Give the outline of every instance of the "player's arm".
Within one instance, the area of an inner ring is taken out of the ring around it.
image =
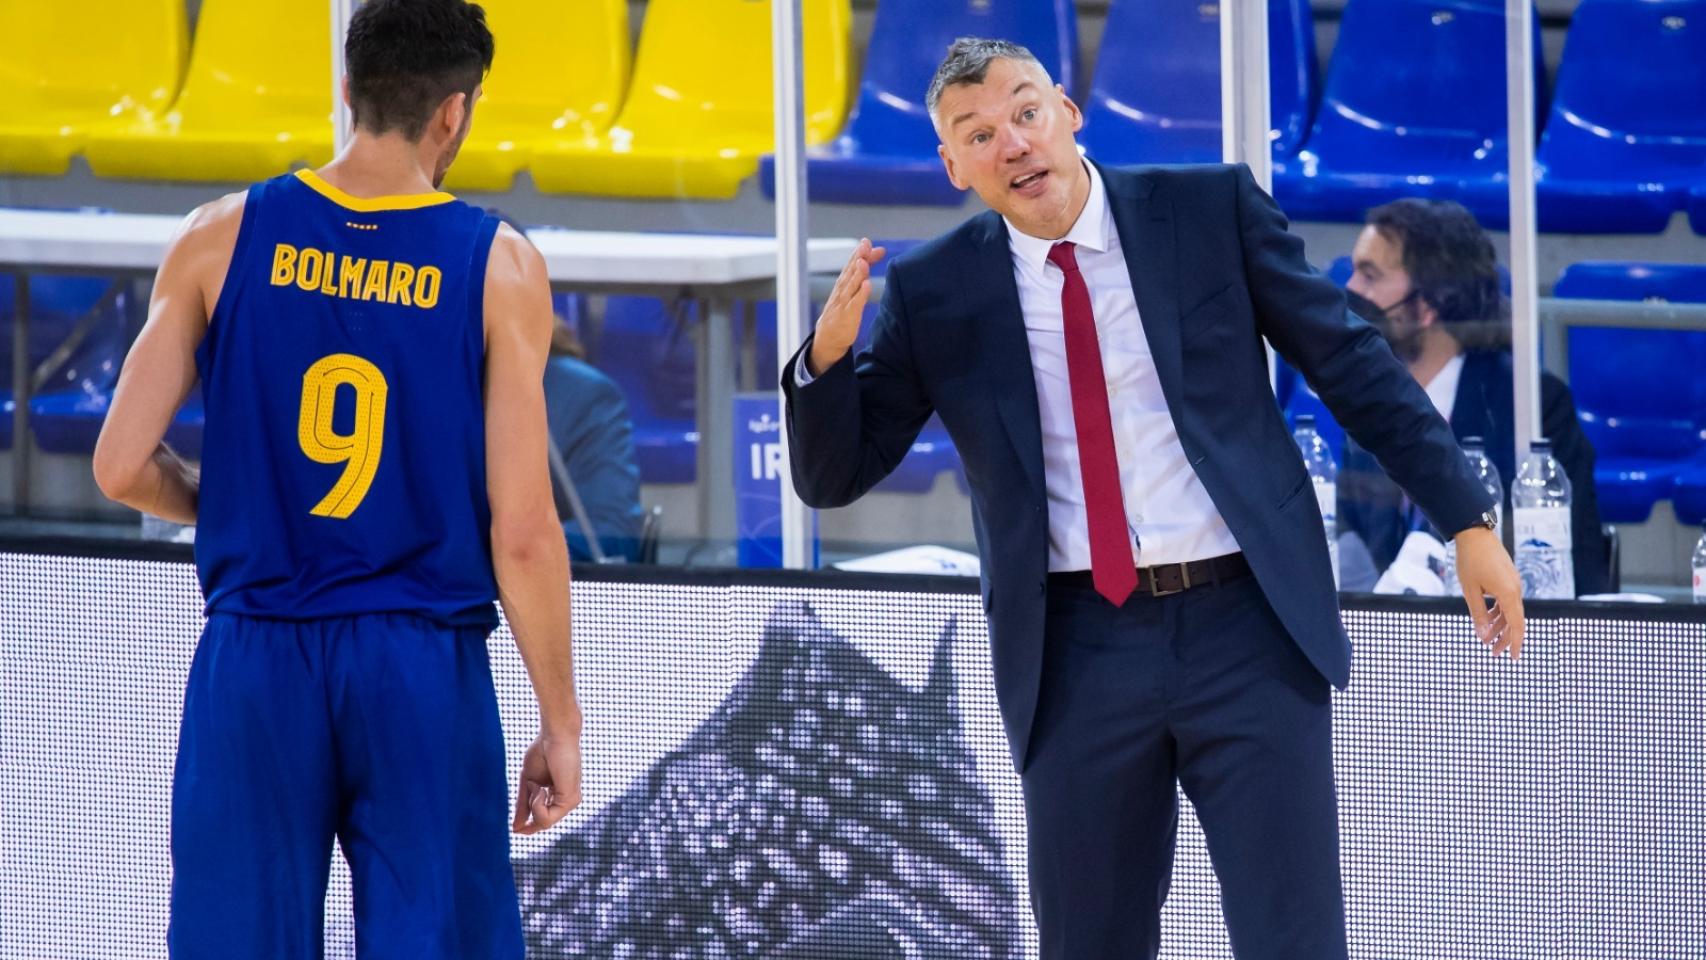
[[[233,194],[198,208],[185,219],[168,247],[155,280],[146,324],[126,358],[94,453],[93,468],[97,484],[108,498],[174,523],[196,523],[199,473],[162,442],[166,430],[196,380],[195,352],[202,339],[232,258],[246,195]]]
[[[536,249],[518,233],[504,225],[492,244],[485,285],[487,482],[492,516],[491,543],[500,599],[533,685],[541,713],[541,734],[525,757],[513,829],[528,834],[548,827],[580,802],[579,737],[582,719],[574,689],[570,629],[570,574],[566,544],[553,501],[547,459],[548,437],[543,382],[554,320],[545,263]]]

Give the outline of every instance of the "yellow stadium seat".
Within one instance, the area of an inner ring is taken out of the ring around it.
[[[0,85],[7,103],[0,111],[0,172],[62,176],[91,129],[125,122],[139,110],[163,111],[177,93],[188,48],[184,0],[78,0],[74,2],[45,2],[41,0],[0,0],[0,40],[7,46],[0,60]]]
[[[588,137],[604,133],[613,123],[629,81],[631,62],[628,0],[481,0],[495,39],[496,57],[475,112],[472,132],[446,179],[446,187],[455,190],[508,191],[516,172],[526,165],[533,141],[554,136]]]
[[[742,180],[756,172],[759,156],[774,149],[770,2],[758,0],[648,0],[635,68],[635,77],[617,124],[604,134],[570,134],[535,142],[530,167],[535,184],[544,191],[645,197],[724,198],[734,197]],[[827,142],[840,131],[850,95],[850,0],[804,0],[806,138],[809,145]]]
[[[84,152],[92,169],[100,176],[196,181],[249,181],[280,174],[296,164],[320,165],[330,161],[333,146],[330,26],[326,4],[297,0],[203,0],[187,79],[176,103],[169,112],[140,111],[134,122],[90,135]]]

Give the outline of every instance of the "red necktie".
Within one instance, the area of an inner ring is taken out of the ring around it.
[[[1120,607],[1137,586],[1137,574],[1129,538],[1099,342],[1087,286],[1077,266],[1072,242],[1059,242],[1051,248],[1048,259],[1063,271],[1065,280],[1062,297],[1067,366],[1089,530],[1092,580],[1097,592]]]

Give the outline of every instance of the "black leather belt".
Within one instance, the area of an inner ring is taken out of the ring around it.
[[[1249,575],[1252,571],[1241,552],[1203,560],[1137,568],[1138,579],[1136,593],[1159,597],[1180,593],[1195,587],[1219,583]],[[1049,573],[1049,584],[1094,589],[1091,571]]]

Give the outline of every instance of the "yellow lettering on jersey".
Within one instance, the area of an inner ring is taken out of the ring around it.
[[[366,258],[353,258],[345,254],[341,259],[337,296],[347,299],[356,298],[359,294],[367,262]]]
[[[326,258],[321,251],[313,248],[305,248],[300,251],[296,282],[298,287],[305,291],[314,291],[319,287]]]
[[[369,265],[366,282],[361,295],[362,301],[383,300],[385,296],[390,264],[387,260],[373,260]]]
[[[432,265],[419,266],[405,262],[355,257],[327,250],[281,243],[275,245],[269,277],[270,285],[284,287],[295,285],[304,291],[341,299],[368,301],[427,309],[436,308],[442,291],[443,277],[441,269]]]
[[[442,283],[441,271],[435,266],[424,266],[419,269],[416,277],[414,293],[415,306],[425,309],[436,307]]]
[[[275,286],[288,286],[294,283],[298,250],[292,245],[280,243],[276,245],[272,268],[271,284]]]
[[[410,293],[416,271],[413,266],[402,262],[396,262],[393,266],[387,297],[387,303],[409,306],[413,305]]]

